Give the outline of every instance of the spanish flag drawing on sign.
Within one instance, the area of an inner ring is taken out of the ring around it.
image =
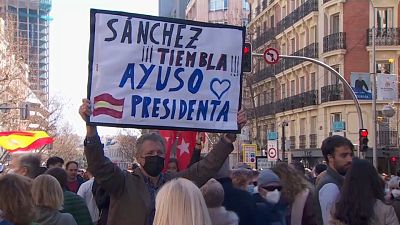
[[[53,142],[53,138],[49,136],[46,132],[42,131],[9,131],[7,132],[0,132],[0,147],[1,147],[9,151],[27,151],[37,149],[42,147]]]

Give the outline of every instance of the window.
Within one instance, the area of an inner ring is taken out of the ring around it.
[[[296,126],[295,128],[295,122],[297,121],[293,120],[289,122],[290,132],[290,134],[291,136],[295,136],[295,130]]]
[[[311,90],[316,90],[316,85],[317,87],[316,80],[316,74],[315,72],[310,74],[310,78],[311,86],[310,84]]]
[[[311,116],[310,123],[310,130],[311,134],[316,134],[317,132],[317,118],[318,117],[314,116],[312,118]]]
[[[225,10],[228,8],[228,0],[210,0],[209,3],[209,9],[210,11]]]
[[[295,38],[292,38],[291,41],[291,54],[292,54],[296,51],[296,47]]]
[[[381,61],[377,62],[377,73],[392,74],[393,72],[393,64],[391,63],[387,60],[388,61]]]
[[[334,34],[339,32],[340,17],[339,13],[338,13],[331,15],[330,20],[331,18],[330,29],[330,34]]]
[[[341,122],[342,120],[342,114],[340,113],[332,113],[331,116],[331,129],[332,131],[334,127],[334,123],[337,122]]]
[[[264,100],[265,102],[264,95],[262,92],[260,95],[260,106],[264,105]]]
[[[281,49],[282,55],[286,55],[286,43],[284,43],[281,45]]]
[[[305,77],[303,76],[304,77],[300,77],[300,93],[304,93],[305,91]]]
[[[316,26],[312,26],[314,27],[311,27],[310,36],[310,43],[315,43],[317,39]]]
[[[297,95],[296,94],[295,79],[294,81],[293,79],[290,83],[290,90],[291,94],[290,92],[291,96]]]
[[[271,88],[270,91],[271,91],[270,100],[271,102],[275,102],[275,92],[274,88]]]
[[[283,6],[282,9],[282,18],[285,18],[287,14],[287,11],[286,6]]]
[[[393,8],[376,8],[376,27],[379,29],[391,28],[393,25]]]
[[[290,0],[291,9],[290,12],[294,11],[296,7],[295,4],[295,0]]]
[[[259,95],[258,95],[254,97],[255,107],[258,107],[259,105]]]
[[[273,14],[270,18],[270,26],[271,28],[275,27],[275,19],[273,18],[275,18]]]
[[[331,85],[334,85],[339,84],[340,80],[339,79],[337,76],[331,73],[330,72],[331,76],[330,75],[331,79]],[[336,70],[336,71],[340,73],[340,66],[338,65],[333,65],[332,68]]]
[[[306,126],[305,128],[306,124],[306,118],[301,118],[300,121],[300,131],[303,132],[306,130]]]
[[[248,1],[249,0],[244,0],[242,1],[243,5],[243,9],[247,11],[249,11],[250,7]]]
[[[303,31],[300,35],[300,44],[299,49],[304,48],[306,45],[306,33],[304,32]]]
[[[283,84],[281,86],[281,99],[287,98],[286,97],[286,86],[287,85]]]

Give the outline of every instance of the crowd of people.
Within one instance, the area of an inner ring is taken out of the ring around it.
[[[364,225],[399,225],[400,207],[400,177],[395,176],[388,180],[383,179],[369,161],[353,157],[354,146],[347,138],[340,136],[332,136],[325,139],[320,147],[326,163],[316,165],[310,173],[300,162],[277,162],[272,168],[257,171],[244,164],[236,165],[233,169],[229,164],[228,155],[231,153],[236,136],[231,134],[222,135],[220,140],[204,158],[200,157],[200,150],[196,148],[192,161],[187,169],[179,171],[176,160],[170,160],[170,164],[166,165],[167,171],[163,172],[165,145],[163,138],[157,133],[144,134],[137,141],[135,148],[137,163],[131,171],[122,170],[104,156],[103,146],[97,133],[96,127],[87,125],[87,134],[84,143],[88,169],[82,174],[78,163],[74,161],[65,162],[61,157],[50,157],[46,162],[46,167],[42,167],[41,157],[34,154],[13,154],[12,160],[6,173],[0,176],[0,225],[174,225]],[[79,111],[84,121],[90,114],[89,101],[85,100]],[[243,112],[238,112],[238,125],[246,124],[246,118]]]

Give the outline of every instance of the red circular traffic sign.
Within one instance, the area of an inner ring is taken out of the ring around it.
[[[268,48],[268,50],[267,48],[263,54],[263,57],[266,63],[269,64],[277,64],[279,61],[280,60],[279,53],[276,49],[272,48]]]
[[[275,148],[272,148],[268,149],[268,156],[271,158],[275,158],[277,155],[277,150]]]

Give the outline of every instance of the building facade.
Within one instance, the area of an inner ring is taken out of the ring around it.
[[[399,74],[400,64],[400,34],[399,29],[400,19],[399,14],[400,6],[398,0],[373,1],[365,0],[249,0],[251,7],[250,22],[248,26],[248,37],[253,45],[253,51],[263,53],[266,48],[271,47],[278,49],[282,55],[306,56],[317,59],[333,67],[350,83],[353,74],[373,72],[372,29],[376,25],[376,57],[378,73]],[[319,148],[323,139],[333,134],[344,135],[354,143],[358,143],[359,124],[357,111],[350,95],[340,80],[321,67],[313,63],[290,59],[282,59],[277,65],[267,65],[262,59],[255,59],[253,73],[248,76],[245,97],[252,100],[252,139],[262,146],[267,144],[267,133],[278,132],[280,150],[282,143],[283,130],[288,153],[287,157],[302,161],[310,167],[323,160],[321,152]],[[386,157],[398,154],[398,117],[398,113],[392,118],[383,118],[381,108],[392,101],[377,101],[378,114],[377,136],[378,156],[384,162]],[[359,100],[364,118],[364,127],[372,131],[372,100]],[[373,146],[373,138],[370,137],[369,146]],[[372,156],[372,151],[367,151],[367,157]],[[376,15],[374,20],[374,10]]]
[[[165,17],[176,18],[184,19],[185,17],[185,11],[188,0],[159,0],[159,16]]]
[[[13,22],[18,32],[16,32],[16,38],[18,39],[20,50],[23,54],[26,62],[29,66],[29,76],[28,78],[31,90],[47,105],[49,97],[49,24],[51,19],[49,15],[51,8],[51,0],[0,0],[0,16],[4,18],[8,21]]]
[[[191,0],[187,3],[186,12],[186,19],[205,22],[245,26],[248,24],[249,5],[247,0]]]

